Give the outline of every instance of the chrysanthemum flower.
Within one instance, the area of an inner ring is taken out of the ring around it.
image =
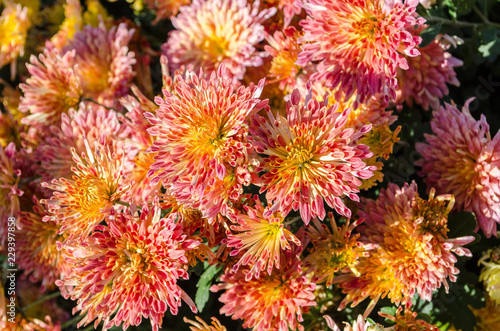
[[[227,329],[219,322],[217,318],[213,317],[211,319],[213,324],[209,325],[200,318],[201,317],[196,316],[196,321],[194,321],[190,320],[185,317],[183,319],[185,323],[189,323],[193,326],[189,326],[190,330],[193,331],[227,331]]]
[[[447,84],[458,86],[460,85],[455,73],[454,68],[462,65],[462,61],[452,56],[447,50],[453,45],[456,47],[457,43],[451,36],[440,34],[429,44],[424,47],[417,47],[421,55],[414,57],[407,57],[408,65],[408,70],[398,69],[398,82],[399,88],[397,92],[398,97],[395,103],[402,103],[404,100],[408,105],[412,106],[414,102],[420,105],[426,110],[433,109],[438,111],[440,104],[440,100],[449,92]],[[408,29],[413,35],[418,35],[424,30],[426,26],[421,26],[416,29]]]
[[[51,183],[43,182],[42,186],[53,190],[53,196],[48,200],[44,199],[40,201],[48,206],[47,208],[51,215],[44,216],[44,221],[56,221],[60,222],[59,234],[69,233],[68,242],[86,237],[94,228],[110,214],[116,201],[126,194],[130,184],[123,179],[123,159],[116,158],[119,151],[104,142],[95,142],[92,148],[87,144],[85,153],[78,155],[73,147],[71,150],[76,166],[72,168],[73,174],[71,179],[64,178],[54,179]]]
[[[180,7],[190,5],[191,0],[144,0],[144,4],[145,4],[151,9],[155,11],[156,17],[152,23],[154,24],[158,23],[161,19],[168,19],[178,14]]]
[[[340,284],[347,296],[339,307],[344,308],[351,300],[355,306],[367,297],[378,299],[386,296],[397,304],[409,304],[416,291],[423,300],[431,300],[433,291],[443,286],[448,290],[448,280],[455,281],[459,270],[454,266],[457,260],[453,254],[471,256],[471,252],[461,246],[475,240],[472,236],[448,239],[447,217],[453,206],[453,196],[435,196],[432,190],[428,200],[422,199],[418,194],[416,183],[399,188],[391,182],[386,190],[382,190],[377,200],[366,199],[358,214],[365,219],[365,223],[359,230],[364,241],[377,245],[376,249],[370,251],[370,257],[360,259],[358,269],[361,275]]]
[[[259,278],[261,272],[267,271],[270,276],[275,266],[279,270],[281,266],[281,256],[282,250],[291,250],[290,241],[299,247],[302,243],[294,234],[284,227],[284,219],[279,212],[269,214],[265,212],[266,210],[256,194],[253,199],[257,202],[254,208],[245,206],[246,214],[242,213],[235,214],[235,218],[239,225],[232,225],[231,229],[237,233],[228,235],[227,240],[227,246],[236,248],[229,255],[234,256],[242,253],[240,260],[232,267],[236,271],[240,266],[249,265],[250,269],[246,276],[248,280],[253,277]]]
[[[5,247],[5,243],[7,240],[8,217],[13,217],[17,218],[20,208],[19,197],[23,195],[24,192],[19,188],[19,180],[21,175],[21,171],[16,163],[16,158],[17,154],[15,144],[11,142],[5,149],[0,146],[0,251]]]
[[[13,4],[10,0],[6,0],[4,3],[5,7],[0,16],[0,31],[3,31],[0,35],[0,68],[9,63],[16,60],[20,56],[24,56],[24,48],[28,30],[31,25],[31,23],[28,17],[28,8],[24,7],[19,4]],[[15,75],[15,61],[11,70],[11,74]]]
[[[34,282],[41,281],[41,290],[52,289],[55,285],[55,281],[65,275],[70,275],[71,266],[66,259],[67,253],[66,248],[57,243],[63,241],[64,236],[58,234],[59,228],[59,220],[43,222],[42,218],[47,215],[45,207],[40,203],[36,197],[33,197],[34,203],[33,212],[22,211],[18,220],[18,229],[16,233],[16,251],[18,254],[17,263],[19,268],[24,270],[24,275],[29,277],[30,281]]]
[[[479,264],[483,265],[484,267],[481,272],[479,280],[484,282],[487,291],[490,298],[496,305],[500,305],[500,247],[496,247],[498,248],[488,250],[487,252],[484,252],[483,257],[479,260]]]
[[[77,262],[72,276],[57,282],[58,285],[71,284],[76,286],[69,296],[74,300],[78,300],[73,312],[81,311],[81,315],[86,314],[79,323],[78,327],[94,322],[95,328],[103,320],[103,330],[122,324],[124,329],[131,325],[136,326],[140,324],[143,317],[150,319],[152,330],[158,331],[162,324],[163,316],[167,310],[176,315],[182,299],[188,303],[192,311],[196,313],[196,307],[190,298],[177,284],[178,278],[188,279],[185,251],[198,245],[198,241],[186,240],[181,228],[173,220],[165,218],[160,219],[161,208],[155,202],[152,207],[144,205],[140,216],[133,216],[128,213],[112,213],[106,221],[107,225],[99,225],[81,248],[73,254],[80,258]]]
[[[247,120],[250,116],[265,106],[266,102],[258,99],[263,86],[263,80],[256,86],[246,88],[241,87],[234,91],[231,79],[226,78],[223,65],[207,79],[203,78],[203,72],[199,76],[188,72],[188,82],[179,76],[172,93],[164,90],[164,99],[157,98],[156,102],[160,107],[155,114],[149,113],[144,114],[153,126],[147,131],[158,138],[147,151],[157,153],[155,157],[156,162],[152,165],[148,175],[153,177],[152,184],[162,181],[169,188],[169,192],[179,203],[191,208],[199,209],[205,217],[213,220],[219,212],[226,213],[229,200],[237,200],[241,194],[243,185],[249,185],[252,180],[252,166],[249,154],[252,150],[252,146],[246,139],[248,127]]]
[[[254,46],[264,39],[264,27],[261,23],[276,13],[276,8],[265,9],[259,12],[259,1],[255,1],[251,6],[246,0],[194,0],[190,6],[181,7],[179,15],[172,18],[172,23],[177,30],[172,31],[167,42],[163,46],[164,51],[168,57],[172,71],[183,65],[193,65],[195,70],[201,68],[209,73],[216,70],[223,61],[226,65],[228,74],[236,80],[242,80],[247,66],[261,66],[264,53],[257,51]]]
[[[229,316],[233,319],[244,319],[243,328],[252,328],[256,331],[273,330],[304,329],[298,322],[303,321],[302,314],[307,313],[310,306],[315,306],[314,295],[315,284],[303,275],[299,260],[295,251],[285,251],[287,264],[281,270],[275,269],[271,275],[263,274],[259,279],[246,280],[247,271],[243,267],[235,271],[228,268],[220,278],[221,284],[213,285],[210,290],[214,292],[221,290],[226,290],[218,299],[224,304],[219,313]]]
[[[74,148],[77,155],[86,152],[85,139],[91,146],[103,136],[119,140],[125,138],[129,135],[129,131],[119,122],[117,113],[112,110],[107,110],[92,103],[81,102],[78,111],[72,109],[67,113],[62,114],[60,126],[51,126],[49,135],[36,147],[34,155],[35,159],[41,161],[38,173],[42,175],[44,181],[49,181],[63,177],[71,180],[73,173],[72,169],[76,164],[72,155],[71,148]],[[134,151],[127,150],[127,160],[132,159]],[[123,155],[116,155],[119,158]]]
[[[318,73],[313,75],[312,79],[324,80],[329,88],[339,87],[338,93],[343,92],[348,99],[356,92],[356,103],[365,101],[374,94],[381,93],[387,103],[395,98],[397,68],[408,69],[408,64],[405,56],[417,56],[419,53],[416,47],[421,41],[420,37],[411,35],[405,28],[424,23],[422,18],[415,18],[413,14],[418,4],[418,0],[409,0],[404,3],[397,1],[386,1],[364,0],[360,1],[322,0],[306,0],[303,6],[309,16],[299,24],[303,25],[304,36],[298,40],[304,43],[297,64],[304,66],[310,61],[320,61],[318,67]]]
[[[273,57],[268,76],[270,79],[267,84],[279,82],[279,88],[290,93],[295,88],[296,82],[296,77],[302,69],[301,67],[296,64],[298,54],[300,51],[300,45],[297,41],[302,34],[292,26],[280,31],[276,31],[273,36],[266,35],[266,41],[270,44],[264,46],[265,50]]]
[[[108,106],[114,106],[118,105],[117,98],[124,96],[128,93],[134,72],[132,67],[135,63],[134,53],[129,51],[128,44],[135,30],[128,30],[125,23],[113,27],[108,31],[103,22],[97,27],[93,27],[89,25],[85,26],[82,31],[77,32],[71,41],[64,49],[65,52],[75,52],[74,62],[75,72],[80,80],[83,94],[87,98],[91,98]]]
[[[312,217],[324,218],[326,214],[323,200],[340,214],[348,217],[352,214],[341,199],[345,196],[359,202],[358,194],[361,180],[372,176],[372,167],[366,167],[362,160],[373,155],[365,145],[355,145],[350,142],[370,130],[370,125],[364,127],[358,132],[352,129],[343,129],[351,109],[348,109],[341,113],[336,112],[337,105],[330,108],[326,108],[326,103],[313,100],[310,90],[306,97],[305,103],[301,103],[299,91],[295,89],[287,106],[287,118],[280,116],[275,117],[271,110],[267,111],[268,120],[261,116],[253,116],[250,130],[252,143],[258,153],[265,155],[260,169],[267,171],[262,177],[264,185],[259,192],[266,192],[266,199],[272,206],[268,212],[279,210],[284,217],[292,210],[299,210],[303,220],[307,225]]]
[[[473,309],[470,307],[476,318],[476,322],[475,330],[479,331],[496,330],[500,329],[500,306],[488,297],[486,297],[486,307],[478,309]]]
[[[468,106],[473,99],[469,99],[463,108],[461,113],[454,105],[447,104],[433,113],[434,117],[431,121],[431,127],[434,134],[425,134],[426,143],[416,143],[416,149],[424,157],[415,163],[423,168],[420,174],[429,187],[435,187],[438,194],[443,193],[452,193],[455,197],[457,210],[464,210],[474,212],[486,236],[496,235],[496,224],[500,222],[500,149],[500,133],[491,139],[489,127],[483,114],[478,122],[471,116]]]
[[[329,213],[330,222],[332,231],[326,225],[321,223],[315,218],[313,218],[313,225],[307,229],[307,237],[313,242],[313,247],[310,254],[304,260],[304,267],[309,271],[314,273],[313,281],[318,284],[326,279],[326,286],[331,287],[336,272],[352,272],[354,275],[359,276],[356,266],[359,262],[360,256],[367,256],[366,250],[370,248],[358,241],[359,234],[352,235],[352,230],[363,221],[361,219],[351,224],[348,220],[342,227],[337,226],[332,213]]]
[[[30,113],[30,115],[23,119],[22,123],[29,125],[36,125],[46,127],[53,124],[58,125],[61,119],[61,114],[66,113],[69,109],[78,105],[82,92],[79,80],[73,69],[75,53],[74,51],[63,53],[56,49],[53,44],[47,42],[43,54],[40,54],[38,59],[33,54],[30,59],[31,64],[27,64],[28,71],[32,76],[26,80],[26,84],[20,84],[20,87],[24,94],[19,105],[19,110],[26,113]]]

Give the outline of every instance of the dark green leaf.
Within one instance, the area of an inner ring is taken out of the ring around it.
[[[476,2],[476,0],[456,0],[457,15],[458,17],[466,15],[471,11]]]
[[[395,316],[397,309],[396,307],[392,306],[385,306],[380,309],[380,312],[393,316]],[[391,324],[395,324],[393,323],[395,322],[389,319],[385,318],[385,323]]]
[[[198,309],[198,312],[202,312],[205,305],[209,298],[209,290],[212,284],[215,275],[220,271],[222,267],[212,265],[207,268],[203,273],[200,278],[196,286],[198,287],[195,297],[195,303]]]
[[[462,211],[448,218],[448,226],[449,230],[448,237],[451,238],[455,238],[459,237],[472,235],[473,231],[477,228],[477,223],[475,215],[472,212]]]
[[[420,35],[421,39],[422,37],[422,41],[419,46],[420,47],[424,47],[426,46],[433,41],[437,34],[441,31],[442,23],[433,23],[433,24],[423,31]]]

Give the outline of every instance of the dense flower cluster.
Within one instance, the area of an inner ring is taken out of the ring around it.
[[[444,321],[451,308],[426,305],[438,295],[472,296],[467,316],[476,315],[476,330],[499,328],[500,272],[497,225],[500,221],[500,133],[489,132],[499,122],[474,113],[470,99],[460,112],[452,98],[457,99],[454,89],[464,83],[458,69],[474,54],[451,55],[462,42],[451,27],[464,27],[461,37],[483,43],[477,50],[493,62],[498,28],[481,9],[491,3],[479,2],[459,15],[478,16],[479,22],[464,22],[453,12],[453,2],[397,0],[0,0],[0,129],[0,331],[68,331],[76,328],[109,330],[133,328],[159,330],[174,319],[193,331],[225,331],[243,327],[257,331],[317,330],[404,330],[473,329],[474,325],[460,326],[460,317]],[[434,12],[449,13],[453,19],[426,17]],[[489,237],[475,246],[465,246],[481,236]],[[489,78],[488,93],[498,83]],[[458,280],[464,268],[468,277]]]

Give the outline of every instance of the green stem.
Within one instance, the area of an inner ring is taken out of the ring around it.
[[[128,207],[130,207],[130,204],[122,201],[120,200],[115,201],[116,204],[122,205]]]
[[[47,295],[29,304],[22,308],[22,311],[26,311],[33,307],[38,305],[44,302],[53,298],[55,298],[61,295],[62,294],[58,291]]]
[[[61,325],[61,330],[63,330],[68,327],[74,325],[81,320],[84,316],[85,315],[76,315],[71,319],[65,322]]]
[[[486,15],[481,12],[477,7],[478,6],[473,6],[472,8],[475,13],[479,16],[484,24],[490,25],[496,28],[500,28],[500,24],[489,21],[489,20]]]
[[[87,97],[81,97],[81,99],[79,100],[84,101],[91,102],[104,108],[108,110],[118,111],[114,108],[106,106],[91,98]]]
[[[462,21],[452,20],[446,19],[441,17],[429,16],[424,16],[427,22],[431,22],[440,23],[447,25],[462,27],[469,27],[476,28],[482,25],[481,23],[474,23]]]

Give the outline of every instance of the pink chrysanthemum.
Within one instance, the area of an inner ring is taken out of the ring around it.
[[[293,251],[286,251],[286,258],[287,264],[280,270],[275,269],[271,275],[264,274],[258,279],[245,280],[247,272],[241,268],[237,271],[229,269],[220,278],[221,284],[213,285],[210,290],[214,292],[221,290],[225,290],[219,299],[224,305],[219,312],[235,319],[244,319],[243,328],[252,328],[256,331],[279,330],[304,330],[302,325],[298,323],[303,321],[302,314],[308,312],[309,307],[316,305],[313,292],[316,286],[303,274],[297,252]]]
[[[357,319],[354,321],[352,325],[345,322],[344,321],[345,326],[342,330],[333,320],[330,316],[326,315],[322,317],[324,317],[326,321],[329,328],[334,331],[364,331],[377,330],[379,326],[372,323],[366,320],[362,315],[358,315]]]
[[[244,206],[247,214],[240,213],[235,215],[235,219],[239,225],[232,225],[231,229],[237,233],[228,235],[227,240],[227,246],[236,248],[229,255],[234,256],[243,253],[238,262],[234,265],[233,269],[236,270],[243,265],[251,265],[246,276],[248,280],[253,277],[259,278],[261,272],[266,271],[270,276],[275,266],[279,270],[281,266],[281,250],[291,250],[292,248],[289,242],[293,242],[295,245],[300,246],[301,242],[294,234],[284,227],[284,219],[279,212],[268,214],[264,216],[266,210],[259,199],[257,195],[253,197],[256,202],[255,207],[250,207]]]
[[[276,13],[276,8],[265,9],[259,12],[259,1],[255,1],[251,6],[246,0],[194,0],[190,6],[181,7],[179,15],[172,18],[172,23],[177,30],[173,30],[163,48],[169,59],[169,63],[173,71],[183,65],[193,65],[195,70],[202,68],[209,73],[217,69],[221,63],[225,63],[229,74],[236,80],[242,80],[247,66],[261,66],[264,53],[256,50],[254,46],[264,39],[264,27],[261,23]]]
[[[291,22],[295,15],[299,15],[302,10],[302,0],[261,0],[262,6],[267,8],[272,7],[276,7],[282,12],[283,18],[283,25],[285,28],[289,26]]]
[[[398,69],[398,82],[399,88],[397,92],[397,98],[396,103],[401,103],[404,101],[411,106],[414,102],[420,105],[426,110],[430,108],[435,110],[439,109],[441,99],[449,92],[447,84],[458,86],[460,85],[455,73],[454,68],[462,65],[462,61],[454,57],[446,51],[452,45],[457,46],[456,40],[449,36],[439,34],[431,43],[424,47],[417,47],[421,55],[414,57],[407,57],[408,65],[408,70]],[[409,29],[414,35],[418,35],[427,27],[423,25],[416,29]]]
[[[186,240],[180,225],[176,225],[172,219],[160,218],[161,208],[155,203],[153,207],[143,206],[140,217],[132,216],[128,213],[112,213],[106,221],[108,225],[99,225],[81,248],[74,252],[75,257],[79,257],[72,276],[56,283],[60,285],[75,285],[74,289],[67,297],[78,301],[73,313],[79,311],[86,316],[79,322],[78,327],[94,322],[95,328],[103,320],[103,330],[122,324],[124,329],[131,325],[136,326],[140,324],[143,317],[150,319],[152,330],[157,331],[161,327],[163,316],[167,310],[176,315],[182,299],[188,303],[192,311],[196,313],[196,307],[190,298],[177,284],[178,278],[188,279],[186,251],[198,245],[197,240]]]
[[[213,219],[219,212],[226,213],[228,200],[237,201],[242,192],[243,185],[249,185],[252,180],[252,165],[249,155],[253,146],[246,141],[248,127],[247,121],[250,116],[267,104],[258,99],[263,86],[263,80],[256,86],[246,88],[242,86],[234,92],[231,79],[226,78],[224,64],[219,69],[206,80],[201,72],[199,76],[191,73],[187,74],[189,81],[177,76],[178,83],[174,86],[172,94],[164,89],[164,100],[158,97],[155,101],[160,107],[155,114],[149,113],[144,114],[153,126],[147,131],[158,138],[147,151],[158,153],[155,157],[156,162],[152,165],[148,175],[156,177],[150,182],[154,184],[161,180],[168,187],[169,193],[181,203],[200,210],[205,217]]]
[[[66,114],[62,114],[60,126],[51,126],[49,135],[36,147],[34,155],[36,159],[42,161],[38,173],[42,175],[44,182],[63,177],[69,179],[74,175],[72,169],[76,164],[72,155],[71,148],[74,148],[77,155],[81,155],[86,149],[84,141],[86,139],[91,146],[103,136],[110,137],[117,140],[126,138],[129,134],[128,130],[122,126],[118,119],[118,114],[112,110],[107,110],[92,103],[81,102],[78,111],[71,110]],[[134,151],[130,151],[127,155],[127,159],[131,159]]]
[[[483,114],[478,122],[471,116],[468,106],[473,99],[469,99],[463,108],[461,113],[454,105],[447,104],[433,113],[434,117],[431,122],[431,127],[434,135],[426,134],[426,143],[416,143],[416,149],[424,157],[420,160],[415,163],[423,168],[420,174],[429,187],[435,187],[438,193],[452,193],[455,197],[457,210],[465,210],[474,212],[481,228],[487,236],[496,235],[496,223],[500,223],[500,132],[492,140],[489,131],[489,127]]]
[[[427,201],[419,197],[416,183],[410,185],[406,184],[402,189],[391,183],[387,189],[382,189],[377,200],[366,199],[358,214],[365,219],[365,224],[358,228],[364,242],[376,245],[375,249],[370,251],[370,256],[361,259],[358,268],[360,277],[351,277],[340,284],[347,296],[340,305],[341,310],[352,300],[354,306],[368,297],[377,299],[386,296],[397,304],[411,304],[411,299],[416,292],[424,300],[430,301],[434,290],[444,285],[446,292],[448,288],[448,279],[454,282],[459,271],[454,265],[457,260],[453,253],[462,256],[471,256],[471,252],[461,246],[475,240],[472,236],[448,239],[447,217],[453,206],[453,196],[435,196],[432,190]]]
[[[21,171],[18,166],[16,159],[17,154],[15,144],[11,142],[5,149],[0,145],[0,251],[4,248],[7,240],[9,223],[8,220],[11,217],[17,218],[20,208],[19,197],[23,195],[24,192],[19,188],[19,179],[21,175]]]
[[[59,234],[69,233],[68,241],[82,239],[89,235],[92,230],[111,213],[115,202],[127,194],[130,184],[123,177],[124,157],[118,159],[119,149],[115,150],[112,145],[97,140],[92,148],[87,144],[85,153],[78,155],[73,147],[71,151],[76,166],[72,168],[73,174],[72,179],[62,178],[53,180],[50,184],[45,182],[41,185],[54,191],[52,197],[48,200],[44,199],[40,201],[48,205],[47,209],[51,214],[44,217],[44,221],[56,221],[60,222]]]
[[[66,113],[69,109],[78,105],[82,92],[79,80],[75,73],[73,68],[75,52],[73,51],[62,53],[47,41],[43,54],[40,54],[38,59],[33,54],[30,59],[31,64],[27,64],[28,71],[32,76],[26,80],[26,84],[20,84],[20,87],[24,94],[19,105],[19,110],[26,113],[31,113],[27,117],[23,118],[22,123],[29,125],[48,126],[53,124],[58,125],[61,119],[61,114]]]
[[[364,102],[374,94],[381,93],[388,102],[395,98],[397,68],[407,69],[408,65],[405,56],[416,56],[420,53],[416,48],[422,38],[410,34],[405,28],[424,23],[422,18],[415,18],[413,14],[418,4],[418,0],[408,0],[404,4],[398,1],[355,0],[307,0],[303,5],[309,16],[301,22],[305,34],[299,41],[304,42],[297,64],[304,66],[310,61],[319,61],[318,71],[311,79],[325,80],[328,87],[333,88],[339,87],[338,93],[343,92],[348,99],[356,92],[356,102]]]
[[[264,185],[259,192],[266,192],[267,201],[272,205],[268,212],[279,210],[284,217],[292,210],[299,210],[303,220],[307,225],[312,217],[325,218],[324,201],[342,215],[350,217],[351,213],[342,200],[345,195],[355,201],[359,201],[358,194],[362,179],[371,177],[373,168],[366,166],[362,160],[373,155],[365,145],[353,145],[350,141],[371,130],[371,126],[367,125],[357,132],[353,129],[344,129],[351,108],[340,113],[336,111],[338,105],[328,108],[326,102],[319,102],[313,99],[309,90],[305,103],[301,103],[299,91],[295,89],[286,107],[287,117],[275,116],[269,109],[267,112],[268,120],[261,116],[253,116],[250,130],[252,143],[258,153],[265,155],[259,169],[267,171],[262,177]]]
[[[134,72],[132,67],[135,63],[134,53],[129,51],[128,44],[134,33],[134,29],[128,30],[125,23],[114,26],[108,31],[103,22],[97,27],[93,27],[89,25],[85,26],[82,31],[77,32],[71,41],[64,49],[65,52],[75,51],[74,63],[75,71],[81,83],[82,90],[84,97],[93,99],[109,106],[118,106],[117,98],[124,96],[128,93]]]
[[[28,276],[30,281],[34,282],[41,281],[41,290],[52,289],[55,285],[55,281],[66,275],[70,274],[71,266],[66,259],[68,253],[65,247],[57,244],[65,238],[57,233],[60,227],[59,220],[43,222],[43,217],[47,215],[45,207],[40,203],[36,197],[33,197],[34,206],[32,212],[22,211],[18,220],[18,225],[19,229],[16,234],[16,251],[18,254],[17,263],[20,269],[24,270],[23,275]]]

